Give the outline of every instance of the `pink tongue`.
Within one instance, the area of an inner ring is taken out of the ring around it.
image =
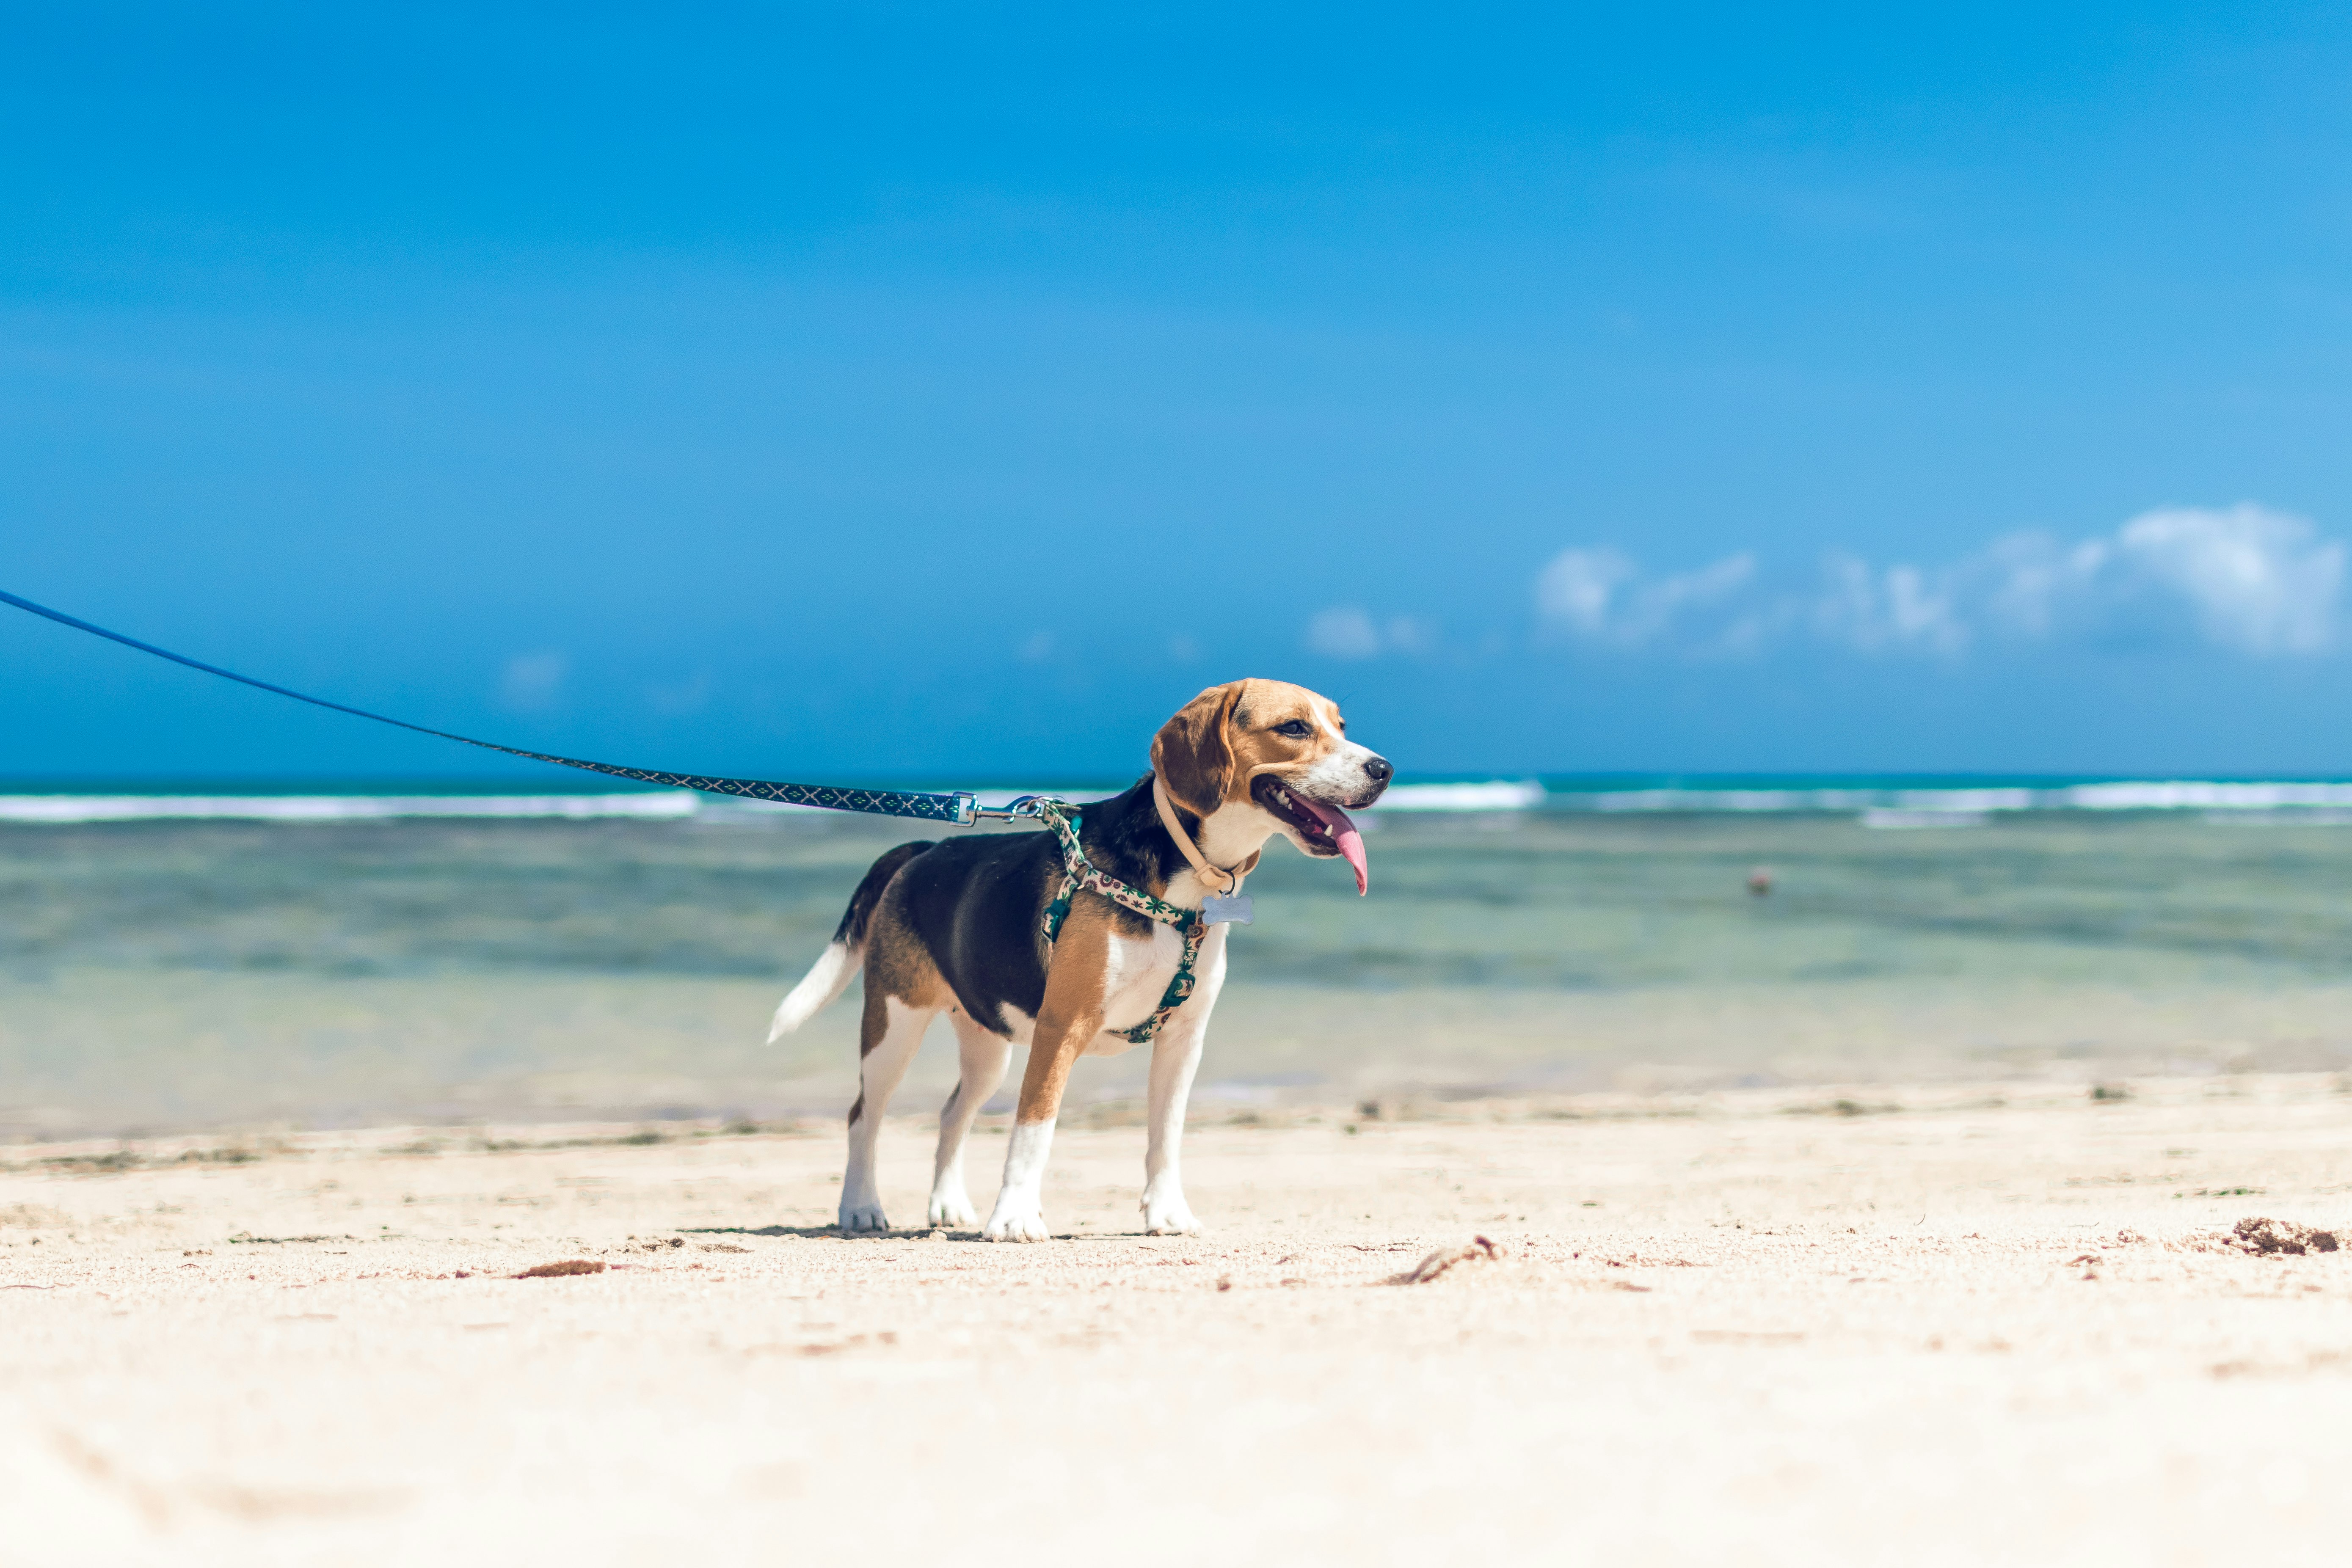
[[[1360,831],[1344,811],[1294,793],[1291,797],[1318,816],[1332,833],[1338,848],[1353,869],[1359,887],[1360,897],[1367,894],[1369,879],[1368,859]]]

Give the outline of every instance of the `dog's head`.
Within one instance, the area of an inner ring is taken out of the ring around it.
[[[1207,823],[1227,812],[1255,814],[1265,818],[1265,837],[1279,830],[1309,857],[1348,858],[1363,891],[1369,880],[1360,835],[1345,813],[1373,805],[1394,774],[1389,761],[1348,738],[1337,703],[1293,683],[1252,679],[1206,689],[1166,722],[1153,742],[1152,763],[1171,798]]]

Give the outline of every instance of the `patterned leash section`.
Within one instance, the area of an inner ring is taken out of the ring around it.
[[[940,821],[968,826],[978,815],[975,799],[970,792],[925,793],[810,785],[772,781],[694,775],[633,768],[515,748],[436,730],[309,695],[201,661],[108,629],[1,590],[0,601],[35,615],[191,668],[320,708],[509,755],[633,781],[711,794],[830,809]]]
[[[1150,1044],[1167,1019],[1194,993],[1196,962],[1209,926],[1198,912],[1176,906],[1110,877],[1091,864],[1082,849],[1076,825],[1076,808],[1056,799],[1040,798],[1034,802],[1034,814],[1045,821],[1060,843],[1066,872],[1056,895],[1045,910],[1041,924],[1048,946],[1054,943],[1079,890],[1092,891],[1158,922],[1176,928],[1182,940],[1181,957],[1158,1007],[1146,1021],[1129,1029],[1111,1031],[1136,1044]]]

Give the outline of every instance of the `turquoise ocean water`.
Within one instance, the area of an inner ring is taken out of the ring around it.
[[[2137,1074],[2352,1066],[2352,784],[2321,780],[1616,778],[1424,781],[1369,818],[1372,896],[1359,900],[1345,869],[1275,849],[1253,884],[1258,923],[1237,933],[1202,1091],[1222,1102],[2032,1077],[2121,1082]],[[0,789],[0,1135],[520,1118],[838,1113],[853,1091],[855,994],[790,1042],[762,1044],[767,1014],[821,947],[864,865],[892,842],[960,830],[534,779],[525,787],[396,781],[57,782]],[[1077,1093],[1111,1100],[1137,1091],[1143,1053],[1081,1065]],[[928,1050],[898,1108],[933,1109],[953,1068],[946,1049]]]

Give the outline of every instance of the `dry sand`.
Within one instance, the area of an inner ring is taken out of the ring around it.
[[[910,1562],[2339,1563],[2352,1545],[2352,1252],[2251,1256],[2220,1239],[2242,1217],[2352,1226],[2352,1093],[2321,1075],[2139,1082],[2120,1103],[2048,1085],[1830,1093],[1459,1104],[1392,1119],[1201,1126],[1186,1151],[1198,1239],[1133,1235],[1139,1129],[1066,1128],[1048,1184],[1055,1242],[1024,1248],[918,1231],[855,1241],[827,1234],[841,1155],[833,1130],[616,1142],[627,1129],[527,1130],[506,1150],[450,1131],[320,1135],[254,1146],[236,1163],[214,1145],[12,1147],[0,1194],[0,1557],[13,1563]],[[887,1130],[884,1193],[902,1220],[919,1214],[929,1140],[911,1118]],[[1423,1284],[1382,1282],[1481,1234],[1500,1246]],[[517,1279],[525,1268],[578,1258],[603,1271]],[[981,1135],[974,1187],[988,1192],[1001,1138]]]

